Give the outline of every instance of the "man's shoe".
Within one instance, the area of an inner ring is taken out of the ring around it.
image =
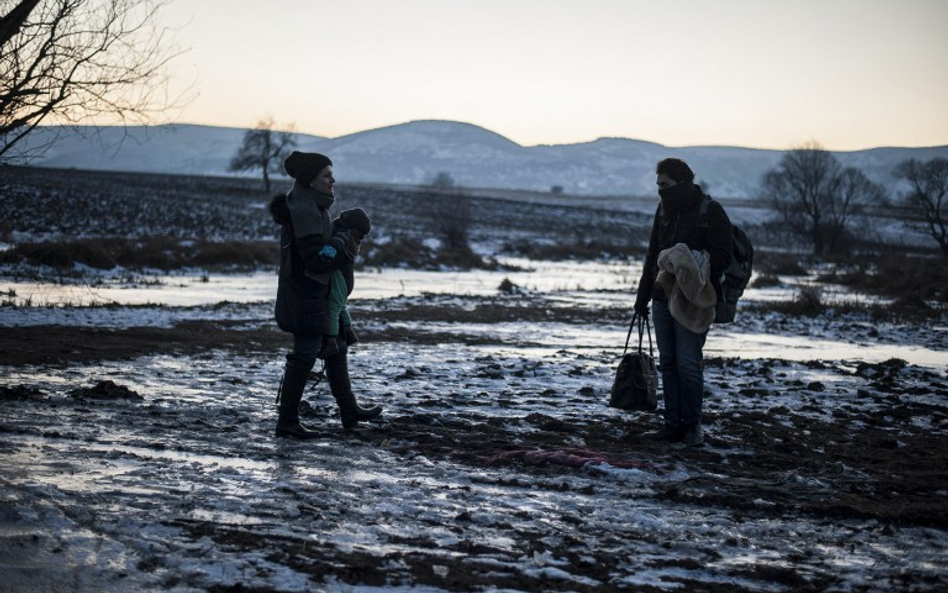
[[[684,430],[683,441],[685,445],[690,447],[699,446],[704,443],[704,437],[702,425],[699,421],[698,423],[690,424],[686,425]]]
[[[658,442],[681,442],[685,436],[681,426],[664,425],[663,428],[655,432],[647,433],[644,436],[650,440]]]

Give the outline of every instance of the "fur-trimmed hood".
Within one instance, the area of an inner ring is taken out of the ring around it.
[[[277,194],[271,200],[269,206],[269,211],[272,218],[276,223],[282,226],[288,224],[290,221],[290,214],[286,199],[288,197],[284,194]]]
[[[332,221],[329,211],[335,201],[334,197],[302,186],[298,183],[294,183],[293,188],[285,196],[277,196],[272,199],[270,205],[271,216],[279,224],[292,227],[295,238],[318,236],[322,242],[328,241],[332,232]]]

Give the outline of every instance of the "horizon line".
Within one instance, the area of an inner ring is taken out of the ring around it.
[[[437,119],[415,119],[393,124],[379,126],[335,136],[328,136],[291,129],[274,128],[274,131],[312,137],[323,140],[335,140],[349,136],[417,123],[445,123],[469,126],[494,134],[522,148],[557,147],[590,144],[604,140],[622,140],[655,145],[663,148],[674,149],[728,148],[761,151],[786,152],[800,148],[815,141],[803,141],[798,145],[785,148],[774,148],[726,144],[707,144],[667,145],[660,142],[625,136],[601,136],[592,140],[558,143],[544,143],[528,145],[521,144],[498,132],[480,125],[459,120]],[[36,128],[153,128],[183,126],[238,130],[253,130],[255,127],[224,125],[182,121],[157,123],[77,124],[41,124]],[[882,149],[932,149],[948,147],[948,143],[916,146],[896,145],[877,145],[863,148],[840,150],[829,148],[816,141],[815,142],[828,152],[837,153],[851,153]]]

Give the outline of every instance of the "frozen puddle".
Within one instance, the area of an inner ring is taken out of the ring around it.
[[[948,351],[909,344],[855,344],[845,341],[775,334],[745,333],[733,333],[717,328],[709,336],[704,350],[705,356],[737,357],[747,359],[769,358],[798,361],[821,360],[860,361],[875,363],[895,358],[905,360],[912,364],[943,370],[948,367]]]
[[[85,284],[21,282],[0,278],[0,294],[14,294],[13,303],[37,307],[80,306],[111,304],[138,306],[156,304],[172,307],[191,307],[213,305],[220,302],[243,303],[270,301],[275,298],[277,278],[275,272],[258,272],[250,274],[218,275],[145,275],[132,280],[103,278],[99,283]],[[424,294],[454,294],[466,296],[494,295],[505,278],[521,288],[544,292],[569,290],[588,291],[617,289],[631,286],[636,267],[623,263],[534,262],[530,260],[510,259],[504,263],[521,269],[508,271],[425,271],[402,269],[367,269],[358,271],[354,298],[379,299],[398,297],[412,297]]]

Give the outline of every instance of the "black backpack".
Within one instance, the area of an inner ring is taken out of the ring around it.
[[[732,256],[720,279],[720,286],[721,290],[716,307],[714,323],[728,323],[734,321],[736,314],[737,304],[751,278],[753,266],[753,246],[750,240],[740,227],[732,223]],[[699,209],[699,221],[698,226],[706,229],[709,225],[707,214],[712,198],[706,196]]]

